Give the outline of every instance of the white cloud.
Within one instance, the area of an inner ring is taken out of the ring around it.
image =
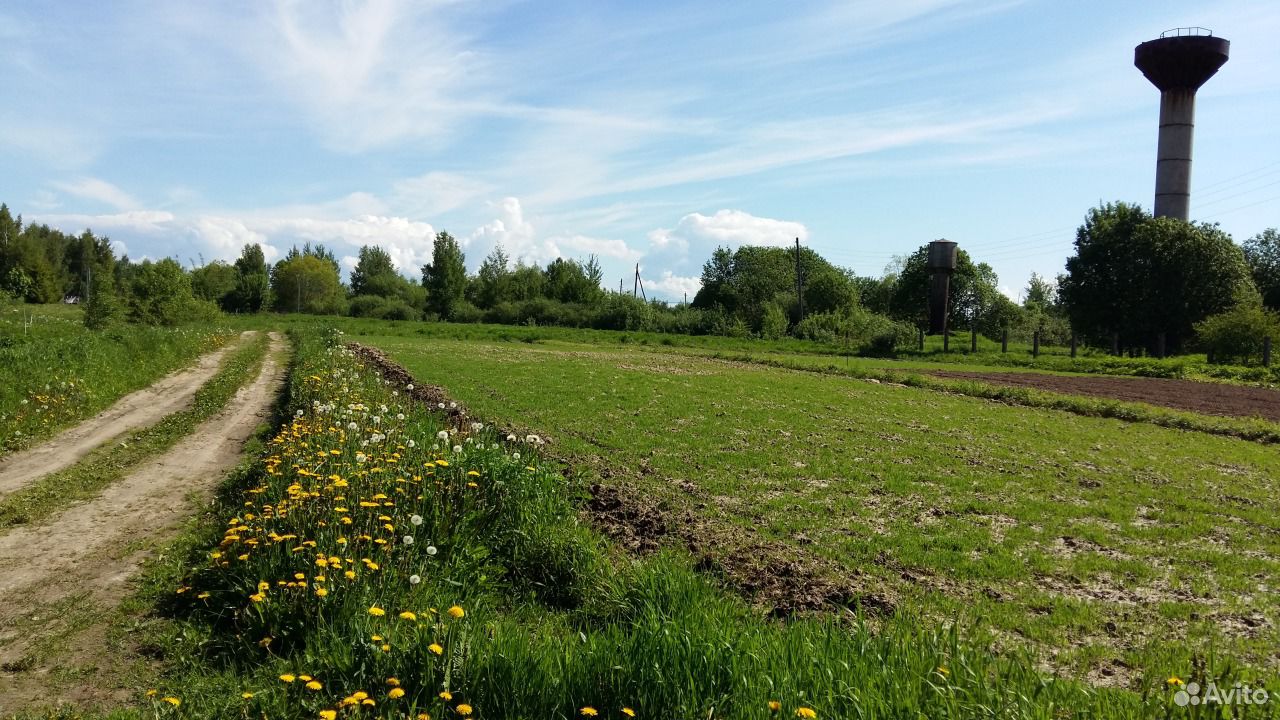
[[[677,276],[669,270],[664,270],[658,279],[644,279],[645,286],[649,290],[651,295],[664,297],[670,300],[682,301],[687,297],[690,303],[701,287],[700,277]]]
[[[494,190],[494,185],[468,176],[453,173],[433,171],[417,177],[404,179],[394,183],[392,201],[398,211],[411,215],[431,217],[453,210]]]
[[[691,298],[700,287],[700,267],[716,247],[726,246],[732,249],[746,245],[783,247],[792,244],[797,237],[804,243],[809,237],[808,229],[803,223],[757,216],[738,209],[721,209],[710,216],[695,212],[687,214],[672,228],[659,228],[648,233],[649,246],[642,259],[642,265],[662,274],[655,280],[646,279],[646,285],[652,285],[656,293],[677,301],[687,292]]]
[[[106,181],[91,177],[81,177],[74,180],[51,183],[53,187],[73,196],[105,204],[119,210],[133,210],[140,207],[140,203],[129,194],[118,187]]]
[[[496,244],[501,244],[508,256],[514,261],[522,261],[543,264],[561,256],[561,251],[555,243],[549,240],[537,241],[534,225],[525,219],[520,199],[513,197],[508,197],[496,204],[500,216],[475,230],[470,236],[462,240],[463,247],[476,249],[471,264],[477,266],[482,255],[487,255]]]

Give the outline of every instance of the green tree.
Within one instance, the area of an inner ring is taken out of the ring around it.
[[[545,293],[548,298],[567,303],[588,304],[598,300],[604,295],[599,285],[599,271],[598,264],[593,271],[597,278],[594,282],[585,266],[571,259],[556,258],[545,269]]]
[[[535,264],[527,265],[520,261],[510,275],[508,282],[509,294],[509,300],[516,302],[524,302],[545,296],[546,277],[542,270]]]
[[[422,284],[427,290],[427,309],[443,319],[449,319],[463,300],[467,282],[465,266],[465,257],[457,241],[447,231],[440,231],[434,239],[432,262],[422,267]]]
[[[948,324],[952,329],[968,328],[973,321],[981,324],[984,312],[999,304],[998,279],[993,269],[985,263],[974,263],[966,251],[960,248],[957,253],[957,266],[951,277]],[[893,318],[923,326],[928,317],[928,300],[931,274],[927,267],[928,246],[924,245],[906,258],[893,289],[890,314]]]
[[[191,278],[176,261],[168,258],[156,262],[145,261],[138,265],[133,275],[128,299],[129,319],[135,323],[171,326],[207,317],[217,312],[213,304],[207,301],[197,301],[193,294]]]
[[[1243,246],[1244,255],[1255,283],[1262,297],[1265,306],[1274,310],[1280,310],[1280,233],[1274,228],[1270,228],[1247,240]]]
[[[350,275],[351,293],[356,296],[368,295],[386,298],[402,298],[407,282],[396,270],[390,254],[379,246],[365,246],[361,247],[357,264]]]
[[[340,282],[336,265],[312,253],[291,252],[275,265],[272,272],[271,287],[276,309],[283,312],[298,312],[316,314],[341,314],[344,309],[345,292]]]
[[[1067,260],[1067,272],[1058,291],[1072,326],[1086,338],[1101,345],[1110,345],[1111,332],[1119,333],[1125,346],[1155,349],[1157,333],[1166,333],[1166,349],[1177,352],[1193,335],[1194,324],[1257,295],[1241,249],[1215,225],[1186,223],[1172,218],[1153,218],[1138,206],[1120,202],[1091,209],[1077,232],[1074,255]]]
[[[222,261],[214,261],[192,271],[191,276],[191,283],[193,295],[197,298],[217,303],[221,306],[226,305],[227,297],[235,291],[237,284],[237,273],[234,267]]]
[[[480,266],[474,284],[474,304],[481,308],[487,309],[510,299],[510,283],[512,274],[509,268],[509,259],[501,245],[497,243],[493,249]]]
[[[1054,309],[1057,305],[1057,288],[1054,283],[1033,272],[1024,293],[1023,307],[1027,309],[1035,309],[1046,312]]]
[[[235,278],[235,286],[232,292],[224,298],[223,308],[229,312],[248,313],[258,313],[270,305],[270,274],[261,245],[255,244],[245,244],[240,257],[234,262]]]

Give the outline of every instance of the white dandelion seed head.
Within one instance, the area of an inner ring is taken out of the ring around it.
[[[367,456],[362,452],[357,452],[356,459],[357,463],[363,463],[367,461]]]
[[[453,453],[461,453],[463,449],[461,445],[455,445],[452,449]]]
[[[353,421],[348,423],[347,428],[353,431],[358,430],[359,426],[356,422]]]
[[[470,425],[472,432],[478,432],[484,428],[484,424],[479,422],[474,422]]]
[[[424,520],[422,516],[418,514],[413,514],[410,519],[411,524],[415,526],[421,526]]]
[[[444,403],[442,402],[438,403],[438,409],[443,409],[446,407]]]
[[[451,408],[456,408],[458,403],[450,401],[449,406]]]
[[[402,538],[403,545],[412,545],[414,542],[414,537],[410,535],[407,535]]]
[[[522,457],[518,451],[512,454],[513,459],[518,460]]]
[[[395,416],[397,420],[402,421],[405,419],[405,415],[403,413],[399,413]]]
[[[414,385],[409,383],[406,387],[407,392],[408,391],[413,391],[414,389]]]
[[[513,442],[516,440],[516,436],[513,434],[508,434],[505,439],[509,442]]]
[[[426,554],[429,556],[433,556],[437,554],[437,548],[434,546],[428,545],[425,549]]]
[[[448,432],[444,430],[440,430],[436,435],[438,439],[443,440],[447,440],[449,436]]]
[[[407,442],[407,446],[410,448],[415,448],[416,444],[415,440],[411,439],[410,438]]]
[[[416,585],[421,582],[421,578],[418,574],[413,574],[408,578],[410,585]]]

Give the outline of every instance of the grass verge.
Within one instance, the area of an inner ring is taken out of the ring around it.
[[[189,408],[170,414],[149,427],[133,432],[123,439],[95,450],[75,465],[44,477],[33,483],[0,499],[0,529],[39,521],[61,510],[67,503],[91,497],[144,461],[168,449],[225,406],[238,389],[256,377],[266,353],[269,339],[265,333],[258,333],[228,355],[215,375],[197,391]]]

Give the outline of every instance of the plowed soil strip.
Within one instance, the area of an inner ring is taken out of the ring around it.
[[[216,374],[223,357],[229,349],[225,347],[200,358],[194,366],[171,374],[148,387],[125,396],[106,410],[44,443],[12,455],[0,462],[0,496],[6,495],[43,476],[70,467],[97,447],[126,432],[151,425],[162,418],[187,406],[201,386]]]
[[[1171,379],[1116,377],[1089,377],[1054,375],[1037,373],[986,373],[943,370],[928,373],[940,378],[965,379],[1000,385],[1150,404],[1184,411],[1228,417],[1260,418],[1280,423],[1280,391],[1264,388]]]
[[[98,607],[109,608],[122,598],[126,582],[146,556],[146,549],[120,556],[123,548],[146,547],[149,541],[164,540],[193,509],[188,500],[192,494],[207,496],[240,459],[244,444],[268,417],[283,380],[283,339],[272,332],[270,349],[257,378],[239,391],[227,407],[163,455],[144,464],[90,501],[63,511],[46,524],[16,529],[0,537],[0,668],[10,667],[27,653],[38,638],[20,637],[22,621],[35,608],[46,607],[85,592]],[[40,669],[15,672],[0,669],[0,715],[34,699],[32,681],[40,675]],[[82,648],[91,655],[94,648]]]

